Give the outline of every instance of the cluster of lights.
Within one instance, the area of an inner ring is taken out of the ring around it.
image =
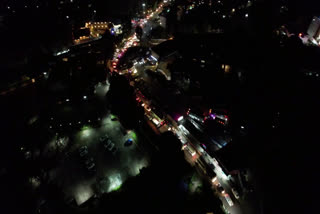
[[[135,32],[135,34],[127,39],[125,43],[123,48],[119,49],[117,48],[114,54],[113,60],[112,63],[112,67],[117,73],[117,64],[119,60],[119,58],[121,58],[127,50],[129,48],[133,46],[137,46],[139,41]]]
[[[145,112],[145,114],[146,112],[148,116],[151,111],[151,108],[146,104],[144,103],[142,99],[145,98],[141,93],[142,92],[138,93],[137,94],[136,100],[143,108],[144,106]],[[161,119],[156,115],[156,117],[149,117],[150,120],[158,127],[160,127],[166,124],[166,122]],[[157,116],[158,118],[158,119],[156,118]],[[171,131],[171,128],[170,129]]]
[[[56,53],[55,55],[57,56],[61,55],[70,51],[70,49],[67,49]]]
[[[136,46],[138,45],[139,40],[136,35],[136,33],[134,33],[134,35],[128,38],[125,43],[123,48],[119,49],[116,49],[116,50],[113,57],[112,64],[113,71],[117,72],[118,71],[117,68],[116,70],[119,59],[120,58],[122,57],[129,47]],[[163,4],[160,4],[159,6],[154,12],[150,11],[150,12],[146,17],[145,19],[141,19],[138,24],[142,27],[143,27],[146,22],[147,24],[147,20],[153,17],[155,13],[159,12],[163,6]],[[144,2],[142,5],[144,7],[146,6]],[[134,70],[134,74],[135,73],[138,71]],[[91,24],[90,22],[88,25]],[[99,22],[98,23],[99,25]],[[87,24],[86,25],[87,27]]]
[[[58,126],[58,127],[62,127],[66,125],[67,127],[67,125],[72,126],[72,122],[71,122],[64,124],[60,123]],[[80,124],[83,122],[79,121],[77,122],[74,123],[76,124]],[[88,123],[91,123],[92,121],[90,119],[86,122]],[[49,128],[51,129],[54,127],[51,125],[49,125]],[[54,119],[55,118],[51,117],[50,120],[53,121]],[[102,119],[98,118],[97,117],[97,121],[100,121]],[[84,123],[86,123],[85,120]],[[88,126],[83,126],[86,127]]]
[[[86,23],[85,24],[85,28],[105,28],[103,29],[108,28],[107,23],[108,22],[88,22]]]

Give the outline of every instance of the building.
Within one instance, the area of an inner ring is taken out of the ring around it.
[[[317,42],[318,44],[320,41],[320,19],[317,17],[313,17],[312,21],[311,22],[307,31],[307,33],[309,36],[311,38],[315,39]]]

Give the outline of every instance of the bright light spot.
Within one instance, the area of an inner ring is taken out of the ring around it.
[[[158,61],[155,57],[151,55],[151,58],[155,60],[156,61]]]
[[[86,100],[87,98],[87,96],[83,96],[83,99]]]
[[[245,17],[248,18],[248,14],[245,14]]]
[[[71,100],[67,99],[66,98],[66,102],[69,102]]]
[[[80,136],[86,138],[91,136],[93,132],[93,129],[92,128],[88,126],[84,126],[80,132]]]
[[[122,182],[121,175],[119,174],[116,174],[109,176],[109,180],[110,184],[108,191],[109,192],[114,191],[120,188],[122,184]]]
[[[127,137],[135,141],[136,143],[137,139],[137,136],[135,132],[131,130],[129,130],[128,132],[127,130],[127,135],[128,133]]]
[[[67,19],[69,19],[69,16],[66,16]]]
[[[133,73],[136,74],[137,73],[137,69],[135,68],[134,67]]]
[[[241,126],[241,129],[244,129],[244,126]]]
[[[155,118],[153,118],[152,121],[157,125],[159,125],[159,121]]]
[[[33,84],[34,82],[35,84],[35,79],[34,78],[31,80]]]
[[[75,191],[74,193],[74,197],[77,204],[78,205],[80,205],[92,197],[94,193],[90,185],[79,185]]]
[[[142,5],[144,8],[146,6],[144,2]]]
[[[28,179],[30,180],[29,181],[33,187],[33,188],[37,188],[40,184],[41,183],[39,178],[37,177],[32,177]]]
[[[214,183],[217,179],[215,176],[212,180],[212,183]]]
[[[137,161],[133,162],[131,166],[132,166],[131,171],[130,169],[130,174],[133,176],[135,176],[139,174],[141,169],[148,166],[148,162],[147,159],[144,158],[144,159]]]
[[[179,121],[183,120],[183,116],[181,116],[178,118],[178,122]]]

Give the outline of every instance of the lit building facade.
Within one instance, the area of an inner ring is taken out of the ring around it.
[[[312,38],[315,39],[318,44],[319,44],[320,40],[320,19],[317,17],[313,17],[313,18],[308,29],[307,33],[311,39]]]

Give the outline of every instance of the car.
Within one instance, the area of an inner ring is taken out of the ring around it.
[[[108,138],[105,134],[105,136],[102,136],[99,138],[100,142],[103,142],[109,139]]]
[[[211,169],[215,169],[215,166],[211,163],[210,162],[209,166]]]
[[[108,147],[107,149],[110,151],[112,151],[113,147],[114,149],[115,144],[113,143],[111,143]]]
[[[191,147],[193,146],[188,145],[184,148],[192,155],[190,156],[195,156],[196,155],[196,151]]]
[[[88,150],[86,149],[81,149],[79,150],[80,154],[79,152],[80,157],[83,157],[87,155],[88,154]]]
[[[79,153],[83,152],[83,151],[87,150],[87,146],[83,146],[79,148]]]
[[[91,162],[90,164],[86,166],[87,170],[90,170],[88,171],[92,173],[96,172],[95,163]]]
[[[235,188],[231,188],[231,190],[236,199],[239,199],[240,197],[238,192]]]
[[[222,194],[225,194],[226,193],[224,189],[221,185],[220,182],[217,186],[217,190]]]
[[[125,143],[125,144],[123,145],[128,146],[132,145],[133,141],[130,137]]]
[[[111,143],[112,145],[112,141],[109,139],[103,142],[103,144],[104,148],[107,149],[108,148]]]
[[[111,150],[112,154],[115,155],[116,154],[118,150],[117,147],[113,147]]]

